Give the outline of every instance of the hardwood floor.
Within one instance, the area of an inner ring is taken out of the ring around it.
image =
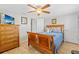
[[[72,49],[73,50],[75,50],[79,51],[79,44],[72,43],[68,42],[64,42],[60,48],[59,50],[59,54],[71,54]]]
[[[7,51],[1,54],[40,54],[40,52],[36,50],[36,49],[31,46],[28,47],[27,41],[26,41],[22,43],[21,42],[20,47],[12,49],[12,50]]]
[[[22,42],[24,43],[21,43],[20,47],[7,51],[1,54],[41,54],[41,52],[40,52],[34,48],[30,46],[30,47],[27,46],[27,42]],[[58,52],[58,54],[71,54],[71,50],[79,50],[79,45],[77,44],[70,43],[66,42],[64,42],[61,46]]]

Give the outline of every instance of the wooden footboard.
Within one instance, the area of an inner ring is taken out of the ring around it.
[[[54,51],[54,45],[53,36],[49,37],[51,36],[44,34],[40,34],[36,33],[28,32],[28,46],[31,45],[34,47],[35,47],[40,51],[44,53],[53,53]],[[53,44],[51,46],[51,41]]]
[[[43,52],[46,53],[53,53],[54,49],[53,51],[54,47],[54,44],[51,45],[51,41],[53,44],[52,40],[53,41],[51,37],[49,35],[43,34],[38,34],[39,44],[39,48],[42,49]]]

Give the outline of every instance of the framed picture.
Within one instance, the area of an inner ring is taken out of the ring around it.
[[[27,24],[27,17],[21,17],[21,24]]]
[[[52,24],[56,24],[57,22],[57,20],[56,19],[52,19]]]

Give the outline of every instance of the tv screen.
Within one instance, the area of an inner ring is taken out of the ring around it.
[[[14,24],[14,17],[7,15],[5,15],[4,18],[4,23],[7,24]]]

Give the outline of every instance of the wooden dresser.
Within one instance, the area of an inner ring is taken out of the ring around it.
[[[16,47],[19,47],[19,30],[18,25],[13,25],[9,24],[11,25],[7,24],[0,24],[0,53],[4,52],[5,51],[9,50]]]

